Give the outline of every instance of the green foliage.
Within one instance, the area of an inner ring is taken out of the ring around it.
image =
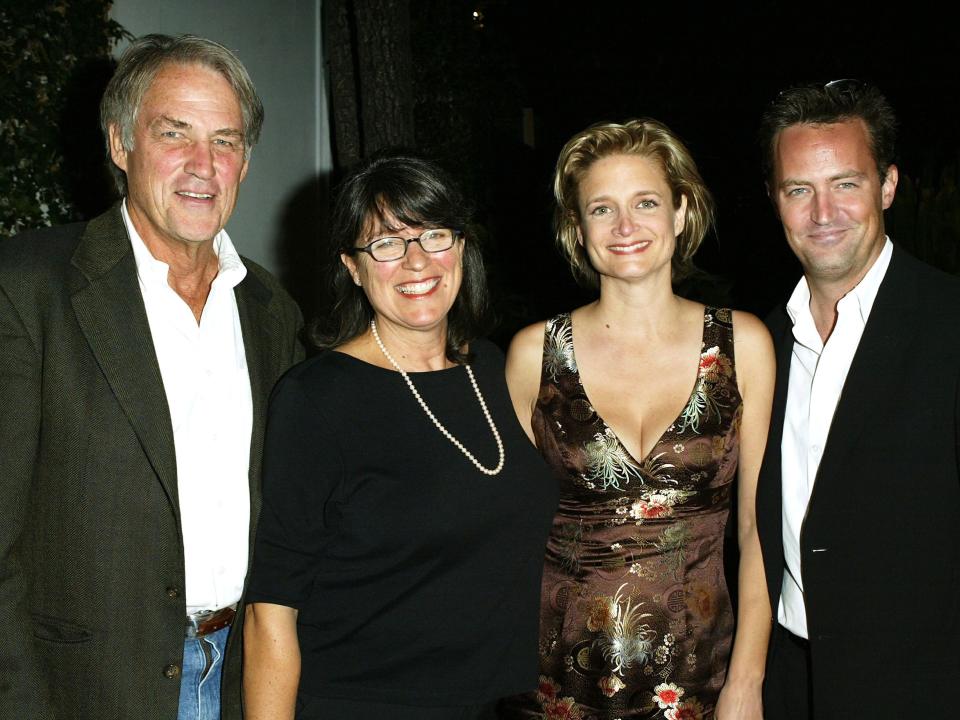
[[[23,229],[56,224],[78,219],[80,214],[73,196],[65,155],[69,152],[72,133],[97,119],[72,117],[76,105],[77,87],[93,63],[108,64],[112,45],[128,34],[108,16],[111,0],[0,0],[0,111],[0,236],[12,235]],[[102,143],[96,152],[102,156]]]

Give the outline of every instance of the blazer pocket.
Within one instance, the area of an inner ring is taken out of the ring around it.
[[[52,642],[70,644],[88,642],[93,636],[93,632],[88,628],[72,623],[54,618],[33,615],[33,633],[36,638]]]

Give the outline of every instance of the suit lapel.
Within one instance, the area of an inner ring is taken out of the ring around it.
[[[767,322],[774,344],[776,356],[776,378],[771,419],[766,448],[758,480],[757,495],[757,521],[771,607],[776,608],[782,583],[783,563],[782,518],[782,458],[781,445],[793,342],[792,325],[783,307],[775,314],[768,318]]]
[[[771,422],[767,443],[768,449],[765,460],[765,464],[769,463],[775,469],[778,479],[781,471],[781,443],[785,414],[789,375],[794,341],[792,327],[785,310],[781,309],[783,317],[779,319],[779,324],[770,328],[775,347],[776,359],[776,375]]]
[[[78,324],[118,402],[129,420],[178,517],[179,513],[174,442],[169,410],[137,276],[136,264],[118,205],[88,224],[73,256],[74,273],[71,300]]]
[[[266,406],[273,383],[276,379],[279,362],[280,322],[271,309],[272,293],[248,267],[248,274],[235,290],[253,403],[253,424],[249,467],[251,518],[258,518],[260,499],[260,475],[266,416]],[[255,525],[255,519],[251,524],[251,534]]]
[[[908,258],[894,247],[894,254],[878,292],[849,370],[834,414],[814,489],[816,495],[820,477],[847,463],[865,433],[876,434],[876,419],[884,416],[884,406],[889,405],[891,395],[896,396],[896,387],[904,377],[898,360],[909,356],[908,350],[916,325],[912,320],[917,294],[911,287],[913,280]]]
[[[784,422],[790,367],[794,340],[792,332],[792,325],[789,321],[784,308],[780,308],[774,319],[768,318],[767,323],[774,345],[776,357],[776,375],[770,426],[761,471],[761,480],[770,491],[775,491],[779,498],[781,483],[781,445]]]

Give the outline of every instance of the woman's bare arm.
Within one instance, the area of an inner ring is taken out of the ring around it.
[[[286,606],[264,603],[252,603],[246,607],[244,622],[244,666],[243,679],[244,713],[247,720],[293,720],[301,666],[296,624],[298,610]]]
[[[736,375],[744,405],[740,434],[740,447],[738,477],[738,537],[740,550],[737,627],[727,678],[716,708],[716,720],[760,720],[762,716],[762,688],[771,622],[771,615],[759,540],[755,520],[755,506],[757,481],[765,447],[771,412],[775,373],[775,358],[771,339],[764,325],[754,316],[744,313],[734,313]]]
[[[536,323],[525,328],[516,334],[511,343],[506,359],[506,380],[516,415],[529,439],[534,442],[531,419],[539,392],[543,352],[544,323]]]

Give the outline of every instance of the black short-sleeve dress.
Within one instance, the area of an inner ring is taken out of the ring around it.
[[[326,352],[293,368],[278,384],[271,401],[264,460],[263,501],[246,601],[282,604],[297,609],[302,665],[300,695],[319,716],[343,701],[427,709],[438,716],[461,717],[459,708],[481,705],[536,686],[538,609],[543,552],[557,500],[556,480],[524,434],[514,414],[505,385],[502,352],[488,341],[474,342],[472,369],[505,446],[505,468],[495,477],[482,473],[431,423],[400,375],[338,352]],[[497,465],[497,446],[463,367],[409,375],[436,417],[488,468]]]

